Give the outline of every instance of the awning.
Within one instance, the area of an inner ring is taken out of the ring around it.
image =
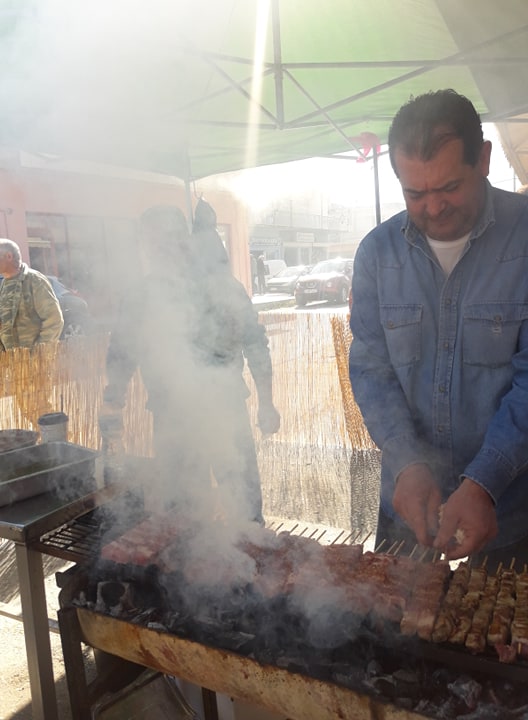
[[[359,156],[386,139],[390,122],[398,107],[412,95],[450,86],[470,97],[486,122],[498,122],[507,153],[521,179],[527,179],[518,154],[523,143],[512,128],[513,124],[524,138],[528,108],[528,1],[522,0],[265,0],[109,0],[93,3],[85,0],[4,0],[0,8],[3,66],[0,78],[0,144],[38,153],[114,164],[193,179],[231,170],[353,150]]]

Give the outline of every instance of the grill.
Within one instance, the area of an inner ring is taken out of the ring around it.
[[[310,718],[363,720],[384,719],[413,720],[417,718],[438,717],[426,708],[419,711],[394,698],[392,682],[384,673],[366,689],[369,679],[368,664],[374,662],[397,666],[399,657],[407,663],[410,656],[417,673],[424,669],[428,675],[445,672],[452,680],[461,674],[476,678],[485,687],[493,685],[491,693],[500,705],[500,689],[504,684],[510,687],[510,695],[519,689],[518,709],[528,697],[523,697],[523,687],[528,686],[528,665],[522,660],[510,666],[499,662],[491,652],[475,655],[464,648],[437,644],[414,638],[397,637],[381,628],[377,637],[347,643],[336,651],[304,647],[273,654],[253,646],[245,648],[242,634],[235,634],[224,644],[225,634],[217,616],[187,625],[177,623],[169,631],[152,608],[137,608],[135,615],[116,618],[89,607],[79,607],[76,598],[87,593],[96,573],[102,581],[123,580],[116,565],[102,563],[99,557],[101,545],[110,541],[99,509],[44,537],[42,542],[71,559],[89,559],[96,564],[84,567],[83,572],[68,580],[61,592],[60,624],[66,658],[73,654],[71,643],[81,642],[124,659],[264,707],[295,720]],[[269,523],[269,529],[318,541],[322,544],[354,543],[359,540],[342,530],[275,520]],[[124,573],[149,584],[151,569],[129,568]],[[357,657],[364,658],[365,673],[358,681]],[[78,693],[78,669],[75,669],[75,688],[69,692]],[[420,561],[427,562],[432,559],[425,552]],[[280,611],[280,602],[275,602],[272,611]],[[485,714],[471,716],[484,720]],[[510,718],[505,714],[494,717]],[[233,649],[240,640],[240,648]]]
[[[123,503],[135,509],[128,514],[128,526],[132,526],[146,517],[137,496],[132,492],[116,488],[118,498],[112,492],[105,503],[88,511],[84,508],[79,508],[69,513],[65,510],[64,516],[57,519],[57,527],[45,533],[34,543],[33,547],[46,554],[76,563],[82,564],[93,561],[99,556],[102,545],[127,530],[127,525],[120,524],[115,526],[116,514]]]

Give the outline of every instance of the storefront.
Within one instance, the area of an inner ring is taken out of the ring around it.
[[[0,157],[0,190],[4,205],[0,209],[0,233],[20,244],[24,260],[46,274],[59,276],[64,283],[78,291],[87,301],[94,317],[109,323],[123,289],[139,280],[141,268],[137,219],[145,209],[153,205],[172,204],[179,206],[187,214],[188,201],[184,185],[178,178],[100,166],[68,167],[54,160],[25,155],[3,153]],[[193,207],[201,195],[212,205],[217,215],[219,233],[226,247],[234,274],[250,289],[250,275],[247,248],[247,226],[245,210],[228,192],[207,188],[205,180],[193,189]]]

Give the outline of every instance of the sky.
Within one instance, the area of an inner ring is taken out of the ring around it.
[[[321,192],[328,197],[329,202],[348,207],[368,206],[375,202],[373,162],[359,163],[354,159],[313,158],[306,160],[267,166],[245,170],[239,173],[232,173],[222,176],[222,183],[232,192],[242,199],[250,210],[257,212],[264,209],[275,201],[287,197],[299,197]],[[489,178],[492,184],[507,190],[515,190],[520,184],[518,180],[514,181],[514,172],[504,154],[497,132],[493,124],[483,124],[485,138],[492,141],[491,169]],[[391,168],[388,154],[383,154],[379,160],[380,203],[399,203],[403,202],[400,186]]]

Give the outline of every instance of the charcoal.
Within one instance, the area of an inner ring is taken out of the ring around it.
[[[462,676],[447,685],[448,690],[452,692],[454,696],[462,700],[468,710],[474,710],[482,694],[482,685],[472,678],[467,676]]]
[[[402,684],[413,685],[420,683],[420,678],[415,671],[408,670],[403,668],[396,670],[393,674],[393,676],[397,682],[401,682]]]
[[[281,655],[276,658],[276,663],[277,667],[293,672],[297,672],[305,674],[309,673],[311,669],[309,664],[305,658],[296,654],[297,655],[284,654],[286,655]]]
[[[128,588],[128,584],[113,580],[98,582],[95,609],[98,612],[107,612],[115,616],[123,612],[124,608],[123,602]]]
[[[146,623],[145,624],[148,629],[154,630],[160,632],[168,632],[168,628],[162,623],[155,621],[150,621]]]
[[[375,689],[376,693],[392,700],[398,696],[397,688],[397,684],[393,676],[389,675],[383,675],[371,679],[370,684]]]
[[[420,640],[401,636],[394,625],[374,617],[360,617],[330,604],[321,604],[316,615],[309,615],[285,593],[273,598],[264,597],[249,586],[228,586],[220,593],[209,587],[198,589],[190,586],[179,571],[163,574],[155,564],[143,567],[98,561],[74,603],[110,614],[160,632],[168,632],[190,640],[243,655],[258,662],[334,683],[358,692],[365,692],[400,708],[437,720],[528,720],[528,689],[499,678],[460,676],[456,669],[438,665],[422,656]],[[511,709],[515,699],[518,709]]]
[[[368,677],[375,677],[383,674],[383,669],[380,663],[377,659],[373,659],[368,662],[366,669],[366,673]]]
[[[399,696],[395,700],[395,704],[402,709],[411,711],[413,709],[415,700],[411,697],[404,696],[404,697]]]
[[[478,703],[474,710],[470,714],[465,713],[457,716],[457,720],[513,720],[514,717],[518,717],[505,708],[494,705]]]
[[[421,685],[421,680],[416,672],[405,669],[400,669],[392,674],[396,687],[396,696],[399,700],[410,699],[418,700],[423,693]]]
[[[158,607],[152,607],[141,609],[138,613],[137,611],[131,619],[132,623],[140,625],[145,625],[149,627],[155,624],[160,624],[160,611]],[[165,632],[167,629],[165,627]]]
[[[433,718],[436,720],[455,720],[458,716],[455,699],[454,698],[450,698],[444,701],[436,702],[429,699],[425,699],[418,702],[414,709],[415,712],[423,714],[427,717]]]
[[[358,687],[364,681],[367,676],[366,670],[363,663],[345,662],[333,662],[331,670],[331,678],[335,681],[348,687]]]

